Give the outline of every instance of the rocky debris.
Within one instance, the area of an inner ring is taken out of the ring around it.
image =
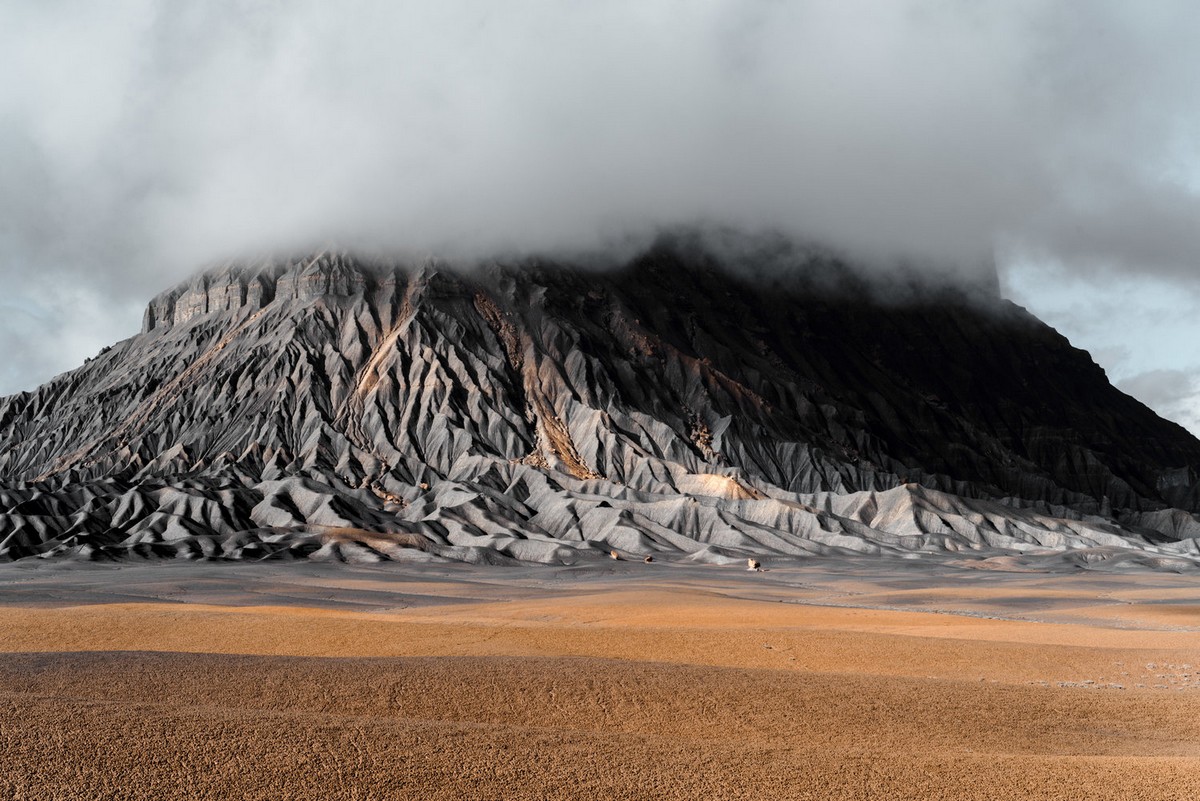
[[[600,272],[537,262],[458,269],[442,263],[378,264],[340,254],[221,267],[162,294],[147,309],[143,332],[36,390],[0,400],[0,559],[53,554],[259,559],[532,561],[562,563],[613,552],[729,564],[762,555],[954,553],[984,561],[1034,553],[1088,567],[1124,565],[1191,570],[1200,556],[1199,441],[1113,388],[1091,358],[1021,309],[990,295],[947,288],[880,293],[833,260],[799,256],[791,272],[731,272],[697,249],[661,243],[620,269]]]

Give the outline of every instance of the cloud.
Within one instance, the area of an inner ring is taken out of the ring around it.
[[[1200,435],[1200,367],[1191,370],[1159,369],[1144,372],[1117,383],[1119,389],[1136,397],[1164,417],[1178,422],[1193,433]]]
[[[240,253],[337,242],[348,246],[467,252],[595,247],[631,231],[703,220],[783,232],[833,245],[869,262],[899,258],[967,271],[991,270],[993,258],[1051,260],[1081,274],[1145,270],[1175,278],[1192,277],[1200,242],[1195,226],[1200,59],[1190,38],[1200,22],[1200,7],[1186,2],[1027,0],[848,2],[617,0],[605,3],[350,0],[346,3],[132,0],[104,3],[32,0],[5,4],[0,40],[0,269],[6,282],[30,270],[93,292],[93,308],[140,300],[206,262]]]
[[[1184,282],[1177,276],[1101,269],[1101,273],[1084,274],[1068,272],[1058,265],[1025,264],[1007,270],[1002,288],[1004,295],[1025,306],[1067,336],[1074,345],[1088,350],[1117,386],[1165,416],[1200,434],[1200,384],[1192,380],[1200,374],[1195,345],[1200,333],[1200,282]]]
[[[14,391],[30,389],[31,379],[44,380],[59,372],[78,366],[98,352],[101,347],[135,332],[143,304],[133,301],[118,301],[85,284],[64,283],[52,274],[29,273],[6,276],[0,304],[0,387]]]

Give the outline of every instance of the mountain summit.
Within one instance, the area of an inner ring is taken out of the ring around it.
[[[981,562],[1001,558],[1194,568],[1200,558],[1200,441],[1114,388],[1088,355],[1020,308],[986,292],[862,276],[830,258],[812,255],[770,270],[731,265],[704,249],[664,241],[616,269],[596,270],[535,260],[462,269],[443,263],[384,264],[335,253],[222,267],[165,292],[148,305],[142,332],[36,390],[0,400],[0,556],[11,559],[38,554],[508,561],[567,563],[596,554],[712,562],[833,553],[922,554]]]

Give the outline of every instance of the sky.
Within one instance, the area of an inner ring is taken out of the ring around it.
[[[0,393],[28,389],[137,330],[146,300],[204,265],[245,254],[325,245],[455,255],[601,249],[630,232],[702,222],[776,231],[827,245],[880,270],[898,262],[969,278],[996,269],[1004,292],[1086,348],[1121,388],[1200,433],[1200,236],[1200,5],[1180,0],[842,0],[816,1],[616,0],[600,3],[541,0],[405,2],[379,0],[179,3],[168,0],[0,0]]]

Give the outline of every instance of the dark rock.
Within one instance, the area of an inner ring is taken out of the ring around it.
[[[1200,441],[1111,386],[1091,357],[1022,309],[984,291],[869,282],[824,256],[797,257],[790,269],[727,268],[703,251],[663,243],[619,269],[602,272],[538,262],[457,269],[433,261],[418,265],[373,264],[343,254],[221,267],[153,299],[142,332],[37,390],[0,400],[0,557],[55,553],[257,559],[292,558],[571,562],[579,553],[685,553],[703,561],[746,559],[745,554],[1129,548],[1186,560],[1196,551]]]

